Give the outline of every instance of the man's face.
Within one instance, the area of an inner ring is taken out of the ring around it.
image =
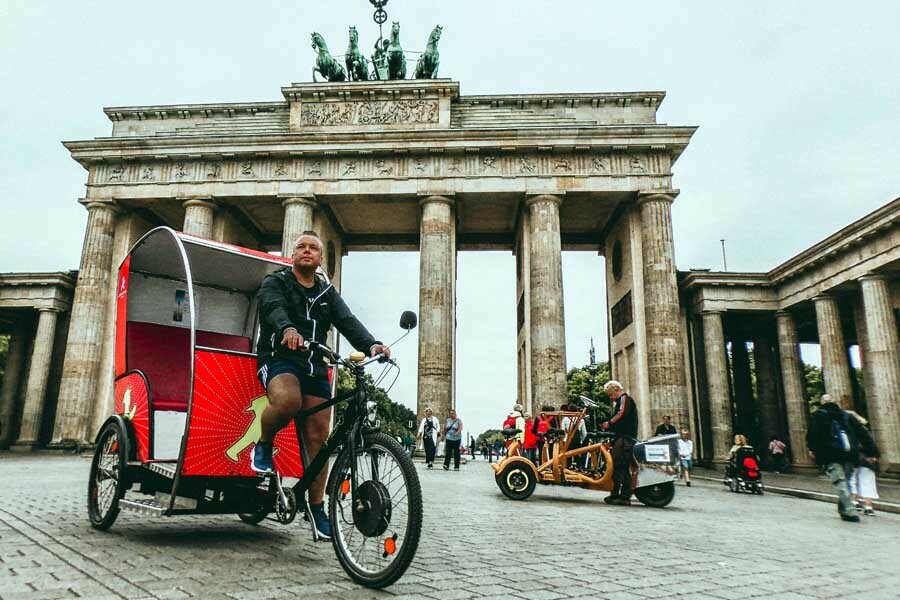
[[[454,410],[449,411],[449,413],[450,419],[455,419],[456,417],[456,411]]]
[[[689,433],[687,432],[682,432],[683,433],[681,435],[682,439],[687,440],[689,437]]]
[[[623,391],[621,388],[612,388],[607,391],[608,395],[611,400],[616,400],[622,395]]]
[[[665,416],[663,421],[665,425],[670,425],[671,419],[669,416]]]
[[[320,240],[313,236],[305,235],[300,237],[295,245],[292,257],[294,266],[305,268],[316,269],[321,265],[322,257],[322,250]]]

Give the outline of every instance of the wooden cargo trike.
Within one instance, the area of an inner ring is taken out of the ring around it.
[[[542,413],[556,418],[557,425],[566,417],[570,417],[567,429],[551,428],[546,435],[541,454],[536,463],[521,455],[520,442],[513,438],[519,430],[508,431],[504,434],[512,440],[508,448],[506,457],[491,466],[495,474],[495,481],[504,495],[513,500],[524,500],[531,496],[537,484],[575,486],[592,490],[612,492],[614,488],[613,477],[613,462],[610,446],[614,436],[606,432],[589,432],[583,446],[570,450],[581,422],[587,414],[587,407],[580,412],[558,411]],[[672,501],[675,492],[674,481],[677,476],[677,435],[671,434],[635,443],[631,465],[632,489],[638,500],[647,506],[664,507]]]
[[[116,293],[115,344],[115,413],[105,422],[97,436],[88,489],[88,513],[91,524],[100,530],[111,527],[122,509],[162,518],[185,514],[232,514],[252,525],[272,516],[284,525],[292,522],[298,511],[309,519],[305,495],[309,484],[336,454],[326,488],[334,549],[343,567],[354,580],[371,587],[387,586],[403,574],[416,551],[421,525],[421,492],[414,466],[396,441],[373,428],[375,403],[369,399],[364,377],[364,366],[385,357],[353,353],[347,361],[323,345],[308,341],[308,348],[325,355],[334,367],[348,368],[356,379],[356,388],[297,416],[274,440],[274,473],[259,474],[250,469],[250,457],[261,432],[261,415],[269,400],[258,378],[255,345],[258,329],[256,292],[264,276],[291,263],[290,259],[199,238],[161,227],[149,232],[134,245],[119,268]],[[346,408],[321,452],[309,460],[297,432],[308,415],[346,401]],[[409,332],[415,325],[415,313],[406,312],[400,323]],[[286,477],[297,481],[292,487],[281,484]],[[313,540],[320,539],[312,525]]]

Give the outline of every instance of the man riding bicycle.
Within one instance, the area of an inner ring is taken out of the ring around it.
[[[293,419],[299,411],[312,409],[331,398],[331,386],[327,378],[327,368],[322,353],[304,348],[304,341],[309,340],[323,343],[332,324],[359,351],[374,355],[381,353],[390,359],[390,349],[374,338],[350,310],[335,288],[316,272],[322,261],[322,241],[315,232],[306,231],[295,242],[292,257],[293,264],[265,277],[257,294],[260,329],[258,345],[258,376],[268,395],[269,403],[262,416],[262,433],[251,457],[251,468],[258,472],[274,471],[272,443],[277,433]],[[312,413],[305,422],[301,434],[310,457],[317,455],[330,433],[331,408]],[[324,509],[324,492],[328,470],[323,468],[309,487],[309,503],[316,530],[322,538],[330,539],[332,530]]]

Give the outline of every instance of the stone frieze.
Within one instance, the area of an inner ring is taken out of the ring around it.
[[[394,100],[388,101],[341,102],[303,102],[301,107],[300,122],[301,126],[310,127],[349,125],[382,125],[439,123],[439,106],[437,100]]]
[[[170,183],[207,183],[219,181],[350,180],[437,178],[538,177],[592,177],[669,176],[672,158],[665,152],[635,154],[618,152],[604,153],[575,152],[571,153],[535,152],[531,153],[483,152],[459,154],[423,154],[337,156],[304,156],[227,158],[208,160],[182,159],[99,163],[92,167],[89,182],[93,185],[165,184]]]

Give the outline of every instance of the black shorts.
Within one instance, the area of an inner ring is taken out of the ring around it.
[[[264,388],[268,389],[268,383],[278,375],[285,373],[289,373],[295,376],[299,381],[302,395],[309,395],[326,399],[332,399],[332,390],[331,385],[325,377],[318,377],[311,375],[297,364],[283,359],[273,359],[258,369],[258,377]]]

